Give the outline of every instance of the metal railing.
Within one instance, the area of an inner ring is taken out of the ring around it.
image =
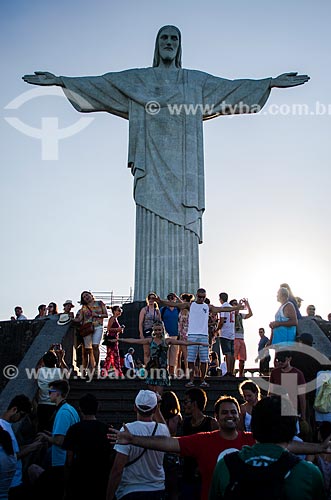
[[[130,294],[128,295],[118,295],[116,294],[112,291],[93,291],[92,293],[96,300],[100,300],[103,301],[108,308],[114,305],[120,305],[128,303],[130,303],[133,301],[133,297],[132,288],[130,288]]]

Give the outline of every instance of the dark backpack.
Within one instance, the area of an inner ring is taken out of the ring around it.
[[[302,460],[289,452],[283,452],[279,459],[267,466],[255,466],[245,463],[239,456],[238,451],[224,456],[224,460],[230,475],[230,480],[224,495],[224,500],[238,500],[242,499],[249,500],[266,500],[283,500],[287,499],[284,489],[284,479],[294,466]]]

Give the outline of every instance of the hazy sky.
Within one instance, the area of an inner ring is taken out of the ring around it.
[[[302,309],[312,302],[324,319],[331,310],[330,289],[330,123],[330,4],[326,1],[265,2],[261,0],[226,2],[220,0],[155,2],[149,0],[112,2],[107,0],[58,2],[12,0],[1,3],[0,45],[2,49],[1,108],[2,167],[1,184],[1,319],[10,318],[14,305],[21,304],[29,317],[35,316],[38,303],[54,301],[60,304],[67,299],[78,300],[82,290],[112,290],[118,294],[128,294],[133,283],[135,206],[132,196],[132,177],[127,165],[128,124],[125,120],[103,113],[85,115],[77,113],[63,96],[61,89],[34,87],[24,83],[20,76],[38,69],[69,76],[96,75],[107,72],[151,65],[156,32],[164,24],[175,24],[182,30],[183,66],[228,78],[263,78],[290,71],[309,74],[312,80],[306,85],[291,89],[274,89],[265,108],[259,115],[216,118],[204,124],[206,191],[206,211],[204,217],[204,243],[200,247],[200,267],[201,281],[213,303],[218,304],[218,292],[227,291],[231,298],[249,297],[255,317],[246,322],[246,336],[250,349],[250,359],[255,358],[258,326],[267,327],[277,308],[276,293],[280,283],[286,281],[304,300]],[[80,131],[72,135],[72,128],[59,133],[70,137],[59,140],[58,159],[42,160],[41,140],[30,136],[40,134],[41,126],[62,129],[75,126]],[[306,104],[305,115],[294,108]]]

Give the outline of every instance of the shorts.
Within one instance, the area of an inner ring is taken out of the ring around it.
[[[83,338],[84,342],[84,347],[87,348],[92,348],[92,345],[98,345],[100,344],[103,333],[103,326],[101,325],[96,325],[93,334],[87,336]]]
[[[209,361],[209,346],[189,345],[187,347],[187,358],[188,362],[194,363],[196,360],[198,353],[199,355],[200,362],[205,363]],[[198,334],[189,334],[188,337],[188,341],[199,342],[204,342],[208,344],[208,335]]]
[[[226,338],[220,337],[221,348],[222,350],[223,355],[230,355],[234,356],[234,340],[231,340]]]
[[[236,360],[245,361],[247,360],[247,354],[246,347],[244,339],[235,339],[234,342],[234,356]]]

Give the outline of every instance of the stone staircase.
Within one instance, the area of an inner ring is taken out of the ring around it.
[[[80,379],[72,379],[70,382],[70,393],[67,401],[77,409],[80,397],[87,393],[91,393],[96,397],[99,402],[98,418],[107,424],[110,424],[117,428],[121,426],[123,422],[129,422],[135,420],[136,418],[133,406],[136,394],[139,390],[147,388],[145,382],[139,379],[128,380],[104,379],[92,379],[90,383]],[[222,395],[228,395],[240,398],[238,390],[238,385],[243,379],[235,378],[209,377],[208,380],[210,387],[205,389],[208,399],[206,414],[213,416],[213,409],[215,401]],[[188,380],[173,380],[171,386],[164,390],[173,390],[179,398],[180,404],[183,400],[186,389],[185,384]],[[199,387],[197,379],[195,387]]]
[[[13,396],[20,393],[24,393],[31,399],[35,396],[37,389],[36,379],[26,377],[26,370],[35,367],[37,362],[52,343],[62,343],[66,351],[66,362],[71,367],[75,357],[73,347],[75,335],[74,330],[70,325],[58,326],[56,317],[43,321],[0,322],[0,339],[1,345],[0,362],[0,415],[6,409]],[[146,387],[144,381],[137,379],[131,380],[93,379],[90,383],[73,375],[70,381],[71,391],[68,399],[74,406],[78,407],[78,401],[81,396],[88,392],[94,393],[100,403],[99,418],[107,423],[111,423],[115,426],[120,426],[123,421],[131,421],[135,419],[133,408],[135,396],[139,390]],[[213,415],[213,406],[216,400],[220,395],[227,394],[238,397],[238,386],[241,380],[238,378],[232,379],[217,377],[208,378],[211,387],[206,390],[208,397],[207,414]],[[314,347],[327,358],[331,359],[331,335],[327,336],[328,330],[323,332],[320,325],[312,320],[304,318],[299,321],[299,333],[307,332],[312,334],[314,339]],[[139,312],[142,303],[124,304],[123,318],[126,328],[125,337],[137,337],[137,324]],[[174,390],[182,402],[184,396],[186,379],[181,380],[174,380],[170,389]],[[3,368],[8,365],[15,365],[18,369],[17,376],[10,379],[4,377]],[[323,322],[323,327],[328,327],[331,323]],[[140,354],[136,349],[136,357]]]

